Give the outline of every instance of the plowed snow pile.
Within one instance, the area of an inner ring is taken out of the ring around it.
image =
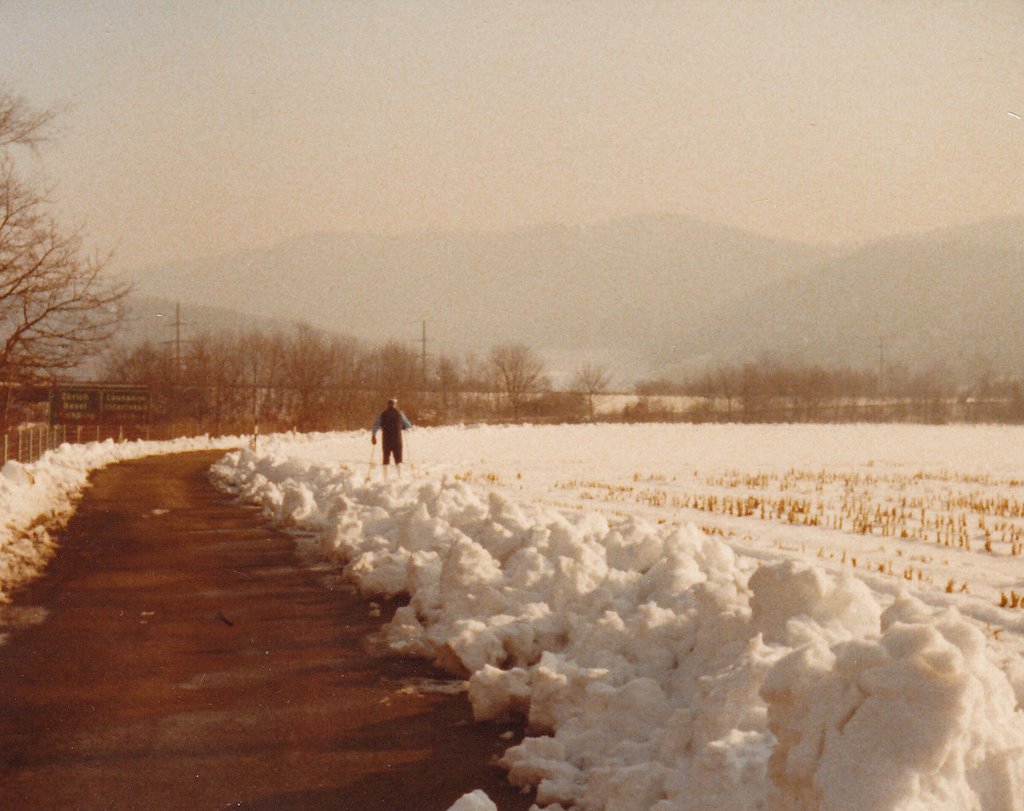
[[[299,529],[322,556],[338,562],[367,595],[410,595],[387,629],[392,647],[427,657],[468,680],[468,695],[479,720],[520,713],[529,721],[529,736],[503,757],[513,783],[538,786],[538,806],[551,809],[771,809],[1007,811],[1024,808],[1024,680],[1009,666],[1020,642],[1010,627],[999,639],[976,620],[911,590],[879,590],[851,572],[824,569],[810,552],[803,558],[743,555],[689,523],[658,523],[628,510],[558,509],[538,499],[513,460],[489,460],[518,486],[490,487],[458,473],[472,453],[487,454],[488,430],[474,432],[465,458],[439,461],[397,481],[368,480],[366,468],[331,460],[356,456],[367,435],[279,438],[261,452],[234,451],[215,467],[215,479],[279,523]],[[621,458],[636,436],[616,451],[617,427],[585,434],[608,445],[609,458]],[[460,801],[462,809],[494,807],[477,791]],[[525,448],[544,429],[516,429]],[[415,442],[430,444],[429,431],[418,431]]]

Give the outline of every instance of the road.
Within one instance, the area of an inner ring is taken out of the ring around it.
[[[0,802],[4,809],[386,809],[390,811],[443,811],[466,791],[483,787],[503,811],[527,810],[531,802],[511,788],[493,760],[520,732],[511,726],[473,723],[467,700],[426,663],[388,655],[367,642],[394,609],[384,604],[381,615],[333,574],[300,564],[291,538],[268,529],[255,510],[237,506],[208,483],[205,472],[218,453],[203,452],[139,459],[100,470],[60,540],[60,550],[43,576],[20,591],[0,615],[8,641],[0,650]]]

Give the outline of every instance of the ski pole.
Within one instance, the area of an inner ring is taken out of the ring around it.
[[[371,443],[371,449],[368,469],[366,477],[366,481],[370,480],[375,465],[374,458],[375,450],[375,446]]]

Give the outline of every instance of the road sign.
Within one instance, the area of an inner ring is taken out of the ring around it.
[[[148,387],[106,387],[101,390],[101,414],[106,418],[118,417],[125,422],[147,422],[149,413],[149,392]]]
[[[135,386],[101,384],[97,385],[60,385],[50,391],[50,424],[103,423],[115,423],[136,424],[148,422],[150,398],[149,389],[145,386]]]

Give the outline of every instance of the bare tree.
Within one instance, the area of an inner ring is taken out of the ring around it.
[[[391,397],[395,397],[407,403],[415,413],[419,405],[418,390],[422,377],[420,355],[412,349],[395,341],[389,341],[372,352],[371,362],[372,387],[380,401]]]
[[[231,430],[241,432],[249,427],[248,418],[251,414],[251,386],[246,374],[245,345],[241,335],[227,331],[201,332],[191,341],[183,378],[170,377],[174,384],[174,411],[209,426],[215,431]]]
[[[437,382],[441,397],[441,404],[442,410],[446,414],[451,406],[455,394],[462,383],[458,362],[448,354],[442,354],[437,361]]]
[[[238,351],[242,361],[242,384],[249,390],[244,417],[259,426],[275,425],[279,429],[291,426],[290,391],[285,388],[287,373],[287,358],[289,336],[282,332],[267,333],[254,329],[239,336]]]
[[[332,377],[332,354],[330,344],[325,335],[311,326],[303,323],[296,326],[286,346],[284,362],[285,381],[294,394],[293,415],[294,424],[304,430],[319,429],[327,389]]]
[[[34,112],[19,99],[0,92],[0,385],[5,390],[0,402],[0,422],[5,424],[14,386],[50,378],[80,365],[85,359],[97,353],[110,340],[121,317],[121,305],[130,288],[110,280],[106,272],[107,259],[84,256],[80,234],[63,232],[50,213],[46,198],[19,180],[9,151],[14,145],[33,146],[44,138],[43,128],[51,120],[48,114]]]
[[[571,389],[586,394],[588,399],[589,418],[592,422],[595,416],[594,401],[594,396],[607,390],[612,378],[611,374],[605,367],[587,362],[577,369],[571,381]]]
[[[149,388],[151,401],[150,416],[163,421],[174,403],[173,379],[174,359],[166,348],[147,340],[134,346],[121,345],[111,347],[104,357],[102,371],[105,379],[117,383],[144,385]]]
[[[5,88],[0,87],[0,149],[15,144],[34,147],[46,140],[48,128],[54,117],[52,112],[35,110],[22,98],[14,95]]]
[[[740,374],[733,366],[724,366],[715,371],[713,382],[719,396],[725,400],[726,413],[725,417],[730,423],[733,419],[734,403],[740,393]]]
[[[547,386],[545,364],[535,351],[522,344],[506,344],[493,347],[489,357],[489,363],[499,389],[507,398],[514,420],[518,420],[521,407],[526,396],[530,393]]]

